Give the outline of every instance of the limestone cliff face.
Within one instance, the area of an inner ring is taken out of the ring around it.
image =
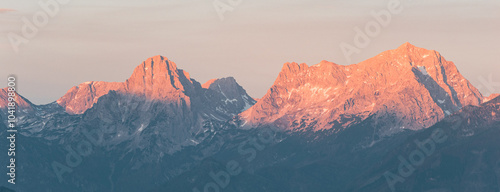
[[[138,66],[136,68],[130,78],[123,82],[86,82],[72,88],[62,97],[56,102],[65,108],[68,113],[81,114],[94,105],[100,97],[106,94],[110,91],[115,91],[119,93],[140,96],[152,100],[156,100],[168,102],[173,102],[177,103],[184,102],[189,106],[191,100],[185,95],[193,92],[195,86],[190,78],[188,73],[177,68],[176,64],[162,56],[156,56],[148,59]]]
[[[82,114],[97,104],[100,98],[112,92],[116,95],[123,95],[117,98],[125,98],[125,96],[137,97],[149,102],[151,101],[167,107],[166,111],[177,111],[171,114],[177,114],[184,117],[179,117],[179,122],[186,120],[192,121],[193,126],[205,119],[227,120],[252,106],[256,101],[250,97],[244,89],[231,77],[211,80],[203,85],[203,86],[195,80],[190,78],[190,74],[181,69],[178,69],[175,63],[162,56],[155,56],[148,59],[137,66],[130,77],[124,82],[104,82],[98,81],[86,82],[72,88],[62,97],[56,103],[63,107],[67,113],[74,114]],[[107,98],[105,102],[113,102],[113,99]],[[123,101],[125,106],[127,101]]]
[[[468,82],[459,72],[453,63],[444,59],[437,51],[422,49],[406,43],[397,49],[386,51],[372,58],[357,64],[345,66],[326,61],[312,66],[294,63],[286,63],[275,82],[264,97],[257,102],[254,106],[240,115],[246,122],[245,126],[275,125],[283,129],[292,130],[310,129],[321,130],[335,128],[345,128],[370,116],[374,116],[388,129],[383,131],[387,133],[403,129],[421,129],[432,125],[446,116],[457,111],[467,105],[478,105],[483,101],[483,97],[479,91]]]

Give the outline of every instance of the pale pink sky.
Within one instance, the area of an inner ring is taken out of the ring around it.
[[[337,0],[278,0],[274,1],[258,0],[242,0],[242,4],[230,6],[235,10],[224,14],[224,21],[220,20],[211,0],[174,0],[167,2],[156,0],[137,1],[129,0],[111,0],[107,1],[93,0],[79,1],[73,0],[59,9],[27,44],[20,45],[18,53],[14,52],[7,37],[9,33],[21,34],[24,18],[30,20],[43,9],[36,0],[3,0],[0,4],[0,76],[5,78],[10,74],[17,74],[19,92],[36,104],[46,104],[59,98],[71,87],[87,81],[123,81],[129,77],[136,66],[149,57],[162,54],[177,63],[178,67],[186,70],[201,83],[213,78],[232,76],[254,97],[262,97],[274,81],[284,62],[304,62],[310,65],[326,60],[341,64],[356,63],[374,56],[383,51],[396,48],[407,41],[417,46],[438,51],[448,60],[454,61],[462,74],[486,95],[491,91],[480,81],[491,75],[494,81],[499,81],[500,39],[500,1],[496,0],[401,0],[402,13],[393,15],[390,24],[383,28],[359,54],[352,55],[350,63],[343,54],[339,45],[343,42],[352,44],[355,34],[354,27],[364,28],[366,24],[375,20],[369,12],[385,10],[390,0],[341,1]],[[495,87],[494,92],[500,92],[500,87]]]

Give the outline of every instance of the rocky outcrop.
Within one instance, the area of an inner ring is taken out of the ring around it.
[[[498,97],[500,97],[500,94],[492,94],[488,97],[483,99],[483,103],[484,103],[488,102]]]

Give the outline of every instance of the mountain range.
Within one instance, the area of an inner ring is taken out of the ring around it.
[[[215,180],[211,173],[226,169],[226,162],[240,162],[241,173],[235,174],[226,185],[215,182],[217,189],[228,191],[384,191],[393,189],[400,191],[499,191],[499,181],[488,176],[499,177],[498,151],[493,147],[499,142],[495,139],[499,126],[499,94],[484,97],[459,71],[454,63],[445,59],[439,52],[417,47],[408,42],[395,49],[387,51],[358,64],[340,65],[326,61],[310,66],[306,64],[285,63],[275,82],[261,99],[255,100],[231,77],[210,80],[202,85],[164,56],[154,56],[142,62],[125,82],[108,82],[96,81],[86,82],[72,88],[55,102],[45,105],[35,105],[20,95],[16,97],[18,105],[19,149],[19,184],[12,188],[17,191],[197,191],[202,191]],[[441,127],[455,127],[445,131],[450,141],[438,147],[413,174],[391,187],[385,179],[386,172],[397,170],[398,156],[410,153],[417,147],[412,145],[413,140],[426,138]],[[69,167],[68,159],[73,149],[78,149],[82,142],[90,143],[89,153],[75,154],[82,160]],[[7,107],[7,90],[3,88],[0,92],[0,109]],[[262,134],[263,129],[273,138],[265,143],[256,143]],[[0,163],[7,164],[7,155],[2,154]],[[61,165],[72,170],[60,174]],[[3,109],[0,116],[5,119],[7,113]],[[250,142],[252,147],[244,149]],[[7,180],[4,174],[1,179]]]

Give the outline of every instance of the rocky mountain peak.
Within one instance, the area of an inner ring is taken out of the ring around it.
[[[206,89],[217,89],[219,85],[224,85],[224,87],[229,87],[239,85],[233,77],[226,77],[224,78],[216,79],[212,79],[203,84],[202,87]]]
[[[86,82],[72,88],[56,102],[61,106],[65,108],[68,113],[75,114],[82,114],[97,103],[99,99],[111,91],[115,91],[117,95],[134,96],[147,100],[156,101],[162,103],[172,103],[176,106],[185,106],[187,111],[191,110],[191,106],[195,105],[198,110],[210,110],[202,113],[212,113],[212,109],[218,113],[218,118],[234,115],[254,104],[255,102],[237,82],[231,77],[211,80],[203,85],[203,86],[190,77],[190,73],[178,68],[176,64],[165,57],[159,55],[147,59],[135,68],[131,76],[124,82],[104,82],[96,81]]]
[[[81,114],[91,107],[96,103],[99,98],[111,91],[117,91],[118,93],[129,94],[146,98],[152,100],[157,100],[171,102],[178,102],[180,98],[185,98],[186,94],[193,93],[195,86],[188,73],[183,70],[177,68],[176,64],[165,57],[159,55],[147,59],[135,68],[130,78],[123,82],[104,82],[96,81],[86,82],[72,88],[62,97],[56,102],[65,108],[68,113],[77,114]]]
[[[18,111],[19,110],[26,110],[30,111],[33,110],[33,104],[22,96],[15,92],[16,94],[15,99]],[[8,107],[8,102],[9,104],[8,97],[9,99],[8,92],[9,94],[8,88],[7,86],[6,88],[0,89],[0,109],[3,109]]]
[[[246,91],[239,85],[233,77],[224,77],[226,78],[214,79],[210,80],[203,84],[202,87],[212,92],[218,93],[218,95],[222,98],[214,99],[214,101],[220,101],[222,105],[227,106],[232,106],[227,108],[235,109],[232,111],[237,111],[237,113],[241,112],[251,107],[256,101],[248,95]]]
[[[419,49],[420,49],[409,42],[405,42],[405,43],[398,47],[396,50],[404,50],[411,51],[416,48]]]
[[[177,67],[175,63],[162,56],[155,56],[148,59],[138,66],[135,69],[131,76],[127,81],[131,86],[138,86],[147,88],[151,88],[155,86],[170,86],[176,89],[182,88],[182,84],[178,80],[179,76]]]
[[[446,116],[467,105],[479,105],[484,97],[459,73],[453,62],[446,61],[438,52],[416,47],[409,43],[405,43],[397,49],[386,51],[361,63],[345,66],[326,61],[309,67],[305,64],[285,63],[281,72],[273,85],[264,97],[251,108],[240,115],[247,121],[246,126],[257,126],[269,124],[286,129],[302,129],[314,127],[316,130],[347,127],[370,116],[374,115],[378,118],[392,121],[386,131],[406,129],[421,129],[432,125]]]
[[[138,66],[137,66],[129,79],[125,82],[126,86],[126,91],[129,92],[145,96],[151,99],[163,99],[167,98],[174,93],[178,94],[187,90],[188,89],[193,89],[193,83],[190,78],[188,73],[182,70],[178,69],[175,63],[162,56],[155,56],[148,59]]]

